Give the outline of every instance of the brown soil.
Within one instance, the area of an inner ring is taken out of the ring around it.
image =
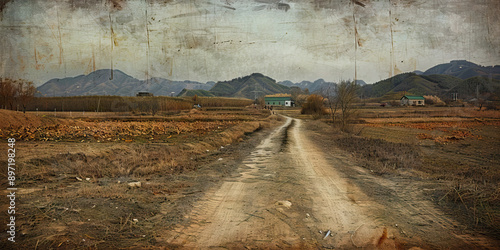
[[[268,135],[239,166],[236,174],[209,190],[197,204],[185,223],[178,225],[173,231],[167,230],[161,233],[158,242],[162,245],[172,247],[201,248],[294,248],[299,249],[328,248],[409,249],[415,247],[434,249],[494,248],[500,243],[487,237],[463,232],[461,225],[435,207],[425,194],[426,183],[403,177],[385,178],[375,176],[365,169],[357,166],[352,156],[337,148],[323,136],[308,130],[304,121],[288,118],[286,123]]]
[[[17,189],[16,206],[16,244],[7,241],[7,232],[3,233],[0,242],[0,249],[61,249],[100,248],[109,249],[157,246],[156,239],[158,230],[171,227],[185,220],[184,215],[190,212],[193,204],[206,190],[233,171],[239,158],[251,149],[261,133],[281,118],[251,109],[236,110],[240,118],[228,126],[201,133],[197,131],[183,131],[163,141],[154,141],[140,134],[132,138],[134,142],[100,142],[93,140],[82,142],[73,140],[57,141],[20,140],[16,142],[16,185]],[[217,119],[225,121],[228,112],[223,110],[206,112],[194,121],[184,117],[177,117],[185,121],[195,123],[203,127]],[[5,174],[1,177],[2,191],[0,221],[7,221],[8,200],[5,195],[7,179]],[[72,122],[81,122],[81,120],[68,118],[55,120],[38,119],[40,126],[50,126]],[[7,111],[10,124],[19,117],[25,119],[23,114]],[[129,183],[140,181],[141,187],[129,187]],[[23,124],[27,129],[35,128],[33,124]],[[1,154],[0,161],[5,162],[7,154]],[[5,130],[10,131],[18,128],[9,125]],[[119,121],[114,121],[117,128],[124,125]],[[219,117],[204,122],[204,117]],[[62,134],[69,137],[68,131],[58,130]],[[96,126],[95,122],[85,121],[91,126]],[[2,173],[7,173],[6,164]],[[146,125],[150,122],[139,120]],[[27,117],[33,120],[37,117]]]
[[[61,119],[51,116],[42,115],[38,115],[32,112],[30,113],[25,113],[13,111],[8,110],[0,109],[0,115],[1,119],[0,126],[0,131],[8,128],[31,127],[36,127],[41,126],[52,125],[57,123],[66,125],[71,124],[77,124],[77,122],[71,120]]]
[[[129,143],[121,142],[95,143],[25,141],[18,144],[20,167],[19,214],[16,245],[6,242],[5,232],[0,240],[1,249],[86,249],[171,248],[292,249],[422,249],[496,249],[500,244],[498,240],[471,230],[437,207],[429,194],[436,186],[436,182],[404,175],[378,176],[368,169],[360,167],[359,160],[352,154],[341,149],[315,123],[291,118],[243,114],[245,118],[221,131],[202,133],[182,133],[161,143]],[[86,179],[82,174],[89,170],[74,170],[74,164],[81,164],[82,169],[91,165],[96,168],[97,174]],[[140,180],[143,186],[131,188],[125,184]],[[123,166],[127,174],[117,171],[114,166]],[[3,211],[0,221],[6,221],[6,215]],[[149,173],[140,168],[147,165]],[[41,119],[40,123],[53,122]],[[204,115],[196,112],[189,115]]]

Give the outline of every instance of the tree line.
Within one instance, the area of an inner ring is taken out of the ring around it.
[[[26,111],[27,106],[34,96],[36,92],[36,88],[33,83],[33,82],[20,79],[16,80],[2,77],[0,80],[0,105],[2,109],[21,110]]]
[[[59,111],[110,112],[129,112],[137,114],[151,114],[175,112],[182,110],[187,110],[198,104],[202,107],[241,107],[250,105],[253,100],[232,98],[208,97],[186,97],[150,96],[135,97],[123,96],[75,96],[71,97],[34,97],[26,106],[26,110],[31,111]]]
[[[198,104],[204,107],[214,107],[245,106],[250,105],[253,101],[246,99],[230,98],[212,97],[214,98],[202,97],[196,97],[196,99],[167,97],[166,96],[148,97],[101,96],[85,96],[63,97],[35,97],[37,90],[33,82],[20,79],[13,79],[0,77],[0,108],[21,111],[61,111],[118,112],[149,113],[154,115],[159,112],[169,112],[189,109],[193,107],[193,104]]]

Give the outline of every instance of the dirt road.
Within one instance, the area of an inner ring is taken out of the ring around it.
[[[433,249],[496,248],[495,242],[485,237],[468,235],[459,232],[460,226],[437,209],[418,192],[420,187],[407,180],[389,180],[371,175],[367,170],[357,167],[345,152],[337,149],[325,149],[313,142],[302,121],[288,117],[286,122],[280,127],[271,132],[239,166],[238,174],[224,180],[222,184],[211,190],[198,203],[189,217],[190,223],[178,227],[164,236],[160,241],[169,246],[179,246],[187,248],[319,248],[353,249],[361,247],[371,249],[406,249],[415,248]]]

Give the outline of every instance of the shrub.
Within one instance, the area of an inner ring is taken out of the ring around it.
[[[423,96],[425,100],[425,104],[428,105],[433,105],[442,106],[446,104],[439,98],[440,97],[430,95],[426,95],[428,96]]]
[[[308,97],[307,97],[306,101],[303,105],[302,109],[301,110],[301,114],[312,114],[313,118],[317,119],[321,117],[321,116],[325,114],[323,102],[324,98],[321,96],[314,94],[313,94]]]

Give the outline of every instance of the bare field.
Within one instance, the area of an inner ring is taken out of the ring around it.
[[[155,245],[158,228],[168,228],[184,220],[184,216],[192,209],[192,205],[205,190],[233,171],[239,156],[255,143],[248,135],[277,123],[280,118],[269,116],[269,112],[248,108],[222,108],[207,111],[195,110],[167,116],[144,117],[140,116],[121,116],[109,113],[105,116],[92,114],[79,118],[71,117],[74,113],[51,117],[47,114],[23,113],[1,110],[3,123],[0,129],[2,139],[16,137],[16,181],[18,203],[16,218],[16,248],[21,249],[34,249],[115,248],[146,247]],[[0,245],[4,249],[12,247],[3,232]],[[8,203],[5,195],[1,197],[2,211],[7,211]],[[3,188],[7,185],[6,168],[1,179]],[[7,221],[7,212],[1,212],[1,221]],[[6,155],[2,155],[2,161],[6,160]]]
[[[408,176],[428,185],[424,188],[431,199],[446,212],[460,219],[466,228],[476,228],[500,238],[500,111],[479,111],[473,108],[452,107],[431,107],[381,108],[357,109],[357,124],[352,126],[353,134],[344,134],[324,124],[320,126],[317,122],[310,125],[323,134],[331,134],[335,145],[354,155],[362,166],[377,174],[391,178],[391,176]]]
[[[0,129],[1,138],[16,137],[17,190],[16,249],[147,248],[194,248],[307,249],[329,248],[350,249],[359,248],[372,249],[463,249],[476,248],[495,249],[499,240],[499,129],[497,113],[489,112],[467,115],[468,109],[424,108],[358,109],[358,115],[349,133],[341,132],[326,119],[312,120],[297,109],[287,109],[276,111],[291,117],[286,117],[250,107],[246,108],[209,108],[151,116],[110,113],[105,116],[74,117],[70,114],[56,117],[0,110],[3,120]],[[0,246],[5,249],[12,247],[4,234]],[[0,209],[7,211],[7,197],[2,195]],[[2,185],[6,187],[8,178],[3,170]],[[7,213],[2,211],[0,220],[7,221]]]
[[[377,166],[384,163],[396,164],[397,169],[410,169],[419,166],[420,152],[414,152],[414,145],[404,145],[376,140],[376,147],[386,148],[383,160],[378,157],[367,160],[368,155],[362,155],[364,147],[368,144],[364,137],[343,135],[324,122],[303,120],[287,117],[285,123],[271,132],[239,165],[234,174],[224,179],[222,184],[209,189],[188,216],[188,220],[161,234],[166,236],[159,238],[160,244],[166,244],[169,248],[264,249],[427,249],[496,249],[498,241],[468,228],[453,218],[450,213],[441,211],[432,201],[429,194],[446,181],[419,178],[402,172],[398,175],[391,167],[383,174]]]

